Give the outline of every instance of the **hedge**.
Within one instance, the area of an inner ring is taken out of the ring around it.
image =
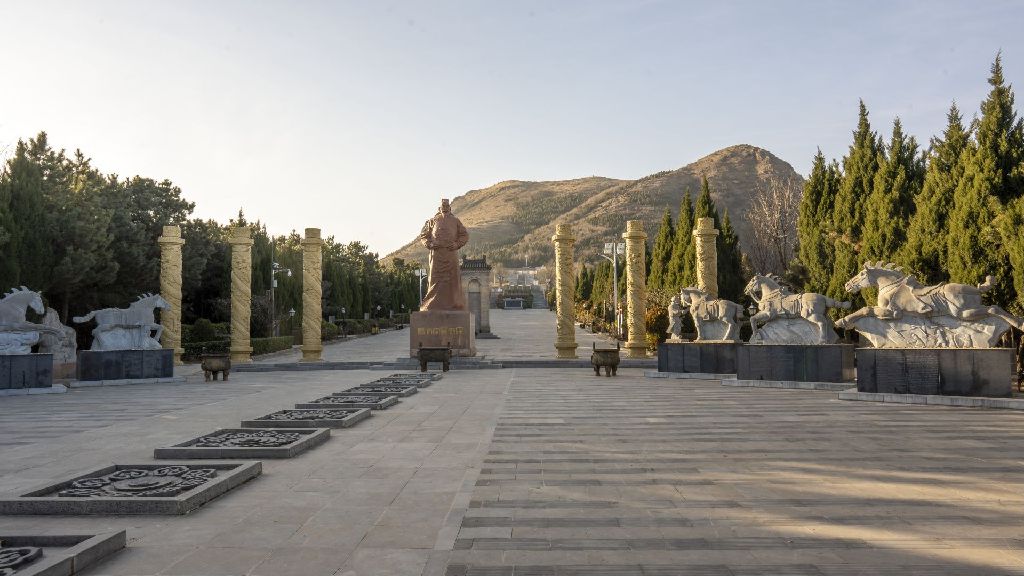
[[[184,350],[183,359],[188,360],[198,360],[204,354],[229,354],[230,342],[229,338],[224,340],[219,340],[200,342],[186,342],[182,344]]]
[[[293,343],[293,336],[279,336],[281,337],[257,338],[250,339],[253,350],[252,354],[255,356],[283,350],[287,350],[291,348]]]
[[[340,334],[340,328],[336,325],[326,321],[322,321],[321,328],[321,340],[325,341],[330,340],[337,338]]]

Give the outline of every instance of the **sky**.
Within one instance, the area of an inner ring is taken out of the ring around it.
[[[988,91],[989,66],[1001,49],[1007,82],[1024,84],[1024,2],[738,1],[726,2],[571,0],[557,1],[300,1],[158,0],[88,1],[0,0],[0,156],[10,155],[16,142],[46,130],[54,147],[82,150],[102,172],[172,180],[196,206],[193,216],[226,222],[243,209],[248,220],[261,220],[274,235],[316,226],[343,243],[358,239],[383,256],[412,239],[440,201],[505,180],[559,180],[596,175],[630,179],[680,167],[724,147],[744,143],[766,148],[806,175],[818,147],[829,158],[840,158],[849,147],[860,98],[866,102],[874,129],[887,136],[895,117],[922,143],[941,132],[954,99],[970,120]]]

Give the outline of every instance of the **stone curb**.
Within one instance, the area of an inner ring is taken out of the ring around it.
[[[46,388],[42,387],[34,388],[0,389],[0,397],[46,394],[63,393],[67,392],[67,386],[60,384],[54,384],[50,387]]]
[[[925,405],[960,407],[969,407],[995,409],[1024,410],[1024,399],[951,396],[908,394],[875,393],[847,391],[838,393],[838,400]]]
[[[840,392],[849,390],[856,387],[856,383],[828,382],[782,381],[772,380],[738,380],[723,380],[720,384],[724,386],[739,387],[766,388],[782,389],[805,390],[832,391]]]
[[[71,388],[79,388],[103,386],[114,386],[144,384],[183,384],[187,381],[185,376],[174,376],[176,377],[154,378],[128,379],[108,380],[86,381],[73,381],[68,384]]]
[[[678,379],[722,380],[736,380],[736,374],[691,373],[675,372],[663,372],[647,370],[644,373],[644,377],[649,378]]]

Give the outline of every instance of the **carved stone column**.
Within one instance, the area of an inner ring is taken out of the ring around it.
[[[556,319],[557,335],[555,345],[558,358],[576,358],[577,344],[575,340],[574,309],[575,280],[574,276],[573,253],[575,239],[569,224],[557,224],[556,233],[552,238],[555,245],[555,271],[557,306],[557,314]]]
[[[717,259],[716,238],[719,234],[718,230],[714,228],[713,218],[707,217],[698,218],[698,223],[692,233],[696,240],[696,262],[698,287],[709,295],[710,300],[718,298],[717,270]]]
[[[625,345],[629,357],[646,357],[647,350],[645,316],[646,308],[646,294],[645,241],[647,237],[641,220],[628,220],[626,231],[622,236],[626,242],[627,321],[628,339]]]
[[[301,361],[320,361],[323,348],[321,339],[322,319],[322,245],[321,232],[319,228],[305,228],[305,238],[301,241],[303,252],[302,277],[303,277],[302,288],[303,299],[302,306],[302,330],[303,334],[302,355]]]
[[[230,355],[232,362],[251,362],[250,322],[252,297],[251,292],[251,253],[253,242],[251,237],[252,231],[247,225],[231,229],[229,239],[232,251],[231,262],[231,334]]]
[[[181,313],[182,291],[182,248],[184,241],[179,226],[163,226],[163,235],[158,238],[161,254],[160,279],[160,296],[172,306],[169,310],[161,310],[160,317],[163,328],[161,342],[163,347],[174,351],[174,365],[182,365],[181,357],[184,351],[181,345]]]

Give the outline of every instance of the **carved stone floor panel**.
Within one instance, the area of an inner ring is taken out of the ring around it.
[[[0,498],[0,515],[74,515],[97,514],[186,514],[260,474],[262,469],[260,461],[252,461],[232,463],[191,461],[136,464],[115,464],[13,496]]]
[[[271,428],[347,428],[369,417],[371,413],[369,409],[322,409],[295,409],[283,410],[262,416],[254,420],[241,421],[242,428],[252,427]]]
[[[418,392],[418,387],[414,385],[412,386],[399,385],[395,386],[389,385],[363,385],[338,392],[338,394],[353,394],[387,396],[392,396],[407,397]]]
[[[308,402],[294,405],[296,409],[352,409],[367,408],[377,410],[385,409],[396,404],[399,400],[397,396],[385,396],[350,394],[336,394],[319,398]]]
[[[154,449],[154,459],[227,459],[290,458],[327,441],[330,436],[330,428],[308,429],[292,429],[236,428],[218,430],[173,446]]]
[[[100,562],[108,556],[124,548],[126,544],[126,532],[122,530],[92,535],[9,535],[0,533],[0,576],[40,576],[71,575],[79,574],[87,568]]]

